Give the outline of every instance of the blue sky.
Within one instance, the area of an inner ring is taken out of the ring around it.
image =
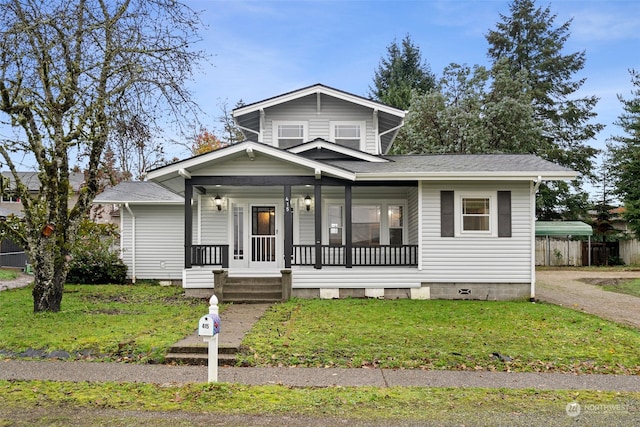
[[[220,115],[219,104],[226,99],[230,108],[240,99],[250,103],[316,83],[321,83],[362,96],[368,95],[374,73],[389,44],[409,34],[433,72],[438,76],[449,63],[488,65],[485,34],[500,21],[500,14],[509,15],[509,0],[482,0],[478,1],[440,0],[389,1],[383,0],[307,0],[289,1],[249,0],[190,0],[189,5],[194,9],[203,11],[202,18],[207,26],[200,47],[212,55],[210,64],[204,64],[195,77],[194,86],[197,101],[209,116],[201,119],[210,129],[216,125],[215,117]],[[598,121],[607,127],[591,145],[602,148],[608,135],[620,132],[612,124],[622,110],[616,94],[628,97],[632,88],[628,68],[640,69],[640,0],[556,0],[552,2],[537,0],[536,4],[541,7],[550,6],[558,26],[571,18],[570,37],[565,46],[565,53],[586,50],[586,67],[574,77],[587,79],[578,95],[596,95],[601,99],[597,107]]]

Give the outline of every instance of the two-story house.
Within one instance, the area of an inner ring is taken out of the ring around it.
[[[146,182],[124,182],[97,197],[96,203],[121,204],[122,255],[132,279],[179,280],[188,293],[203,294],[217,288],[224,301],[234,277],[253,278],[254,286],[283,278],[284,296],[335,298],[342,297],[515,299],[535,297],[535,192],[542,181],[575,179],[576,172],[530,155],[387,155],[404,120],[405,112],[343,91],[318,84],[234,109],[233,116],[246,137],[246,141],[149,171]]]

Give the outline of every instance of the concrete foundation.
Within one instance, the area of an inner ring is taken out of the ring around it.
[[[472,300],[490,300],[503,301],[525,299],[530,298],[531,285],[528,283],[423,283],[423,287],[429,287],[430,299],[449,299]]]

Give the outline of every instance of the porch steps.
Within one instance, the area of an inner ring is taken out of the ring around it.
[[[270,303],[283,301],[281,278],[277,277],[227,277],[223,293],[223,299],[224,303]]]

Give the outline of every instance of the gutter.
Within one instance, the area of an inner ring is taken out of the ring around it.
[[[132,220],[132,229],[131,233],[132,241],[132,283],[135,284],[136,282],[136,238],[135,240],[136,234],[136,218],[133,212],[130,207],[128,202],[125,203],[125,207],[131,216]],[[121,247],[122,249],[122,244]]]
[[[531,218],[531,278],[530,302],[535,302],[536,281],[535,258],[535,245],[536,241],[535,230],[535,223],[536,219],[535,214],[536,199],[536,195],[540,186],[542,182],[542,177],[538,175],[537,180],[532,181],[530,198],[530,202],[532,207]]]

